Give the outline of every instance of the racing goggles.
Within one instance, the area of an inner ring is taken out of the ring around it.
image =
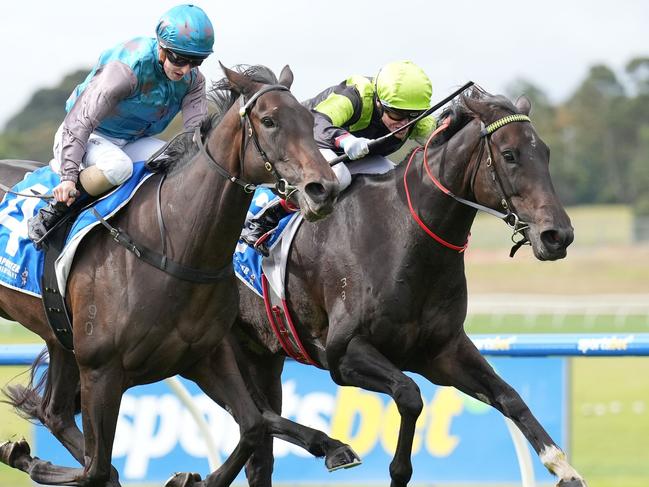
[[[186,57],[178,54],[168,49],[165,49],[165,52],[170,63],[178,67],[184,67],[190,65],[192,68],[200,66],[203,62],[205,58],[193,57]]]
[[[391,108],[382,104],[384,113],[392,120],[396,122],[403,121],[409,121],[414,119],[421,115],[425,111],[416,111],[402,110]]]

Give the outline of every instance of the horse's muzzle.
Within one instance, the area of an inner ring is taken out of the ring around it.
[[[572,227],[566,227],[564,228],[555,228],[543,230],[540,234],[539,237],[542,248],[539,252],[535,252],[536,256],[541,260],[557,260],[565,257],[567,253],[567,247],[574,241],[574,232]]]
[[[333,211],[334,203],[338,194],[339,190],[337,182],[310,182],[305,185],[302,193],[299,197],[300,201],[300,205],[303,210],[304,218],[310,221],[314,221],[326,217]]]

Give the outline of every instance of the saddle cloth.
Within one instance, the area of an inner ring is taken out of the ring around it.
[[[41,298],[41,276],[43,271],[44,253],[36,249],[27,235],[27,222],[39,209],[47,204],[45,200],[6,193],[0,205],[0,285]],[[60,292],[65,295],[66,283],[75,252],[84,236],[100,222],[88,207],[81,213],[73,225],[63,250],[55,265]],[[110,218],[128,203],[142,183],[154,174],[147,170],[143,162],[136,162],[131,178],[111,192],[94,203],[93,207],[105,219]],[[25,194],[42,194],[51,193],[52,189],[60,182],[59,176],[47,166],[26,174],[24,179],[13,188],[15,192]]]
[[[288,253],[293,238],[303,219],[302,215],[298,212],[290,213],[281,220],[274,233],[269,237],[268,246],[270,253],[269,257],[264,258],[252,247],[247,244],[242,240],[238,241],[233,257],[233,263],[236,276],[254,292],[263,299],[262,278],[263,273],[276,295],[284,300],[284,278]],[[271,200],[278,198],[272,191],[266,188],[257,188],[247,215],[246,220],[256,217]]]

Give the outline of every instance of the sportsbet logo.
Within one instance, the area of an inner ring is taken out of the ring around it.
[[[339,389],[334,413],[332,417],[330,434],[335,438],[350,444],[361,457],[368,453],[379,445],[388,454],[392,456],[396,448],[400,423],[400,417],[396,404],[392,401],[385,404],[378,395],[354,388],[345,387]],[[424,404],[424,408],[417,422],[412,455],[419,453],[423,447],[432,456],[442,457],[450,455],[459,443],[459,438],[450,434],[450,430],[452,419],[463,411],[464,403],[462,396],[454,388],[437,388],[434,398]]]
[[[333,389],[332,393],[320,391],[300,395],[296,393],[296,382],[289,380],[283,384],[284,398],[284,415],[301,423],[323,430],[332,436],[350,444],[361,457],[381,450],[391,457],[396,447],[400,418],[395,404],[380,395],[349,387]],[[170,393],[159,395],[134,395],[129,392],[123,397],[113,455],[114,460],[124,460],[123,475],[126,479],[134,480],[146,478],[151,462],[171,454],[184,454],[197,458],[207,457],[205,445],[192,417],[176,397]],[[418,422],[413,449],[413,456],[425,449],[431,456],[442,457],[450,455],[460,442],[459,438],[450,434],[452,419],[464,410],[464,397],[453,388],[437,388],[433,398],[424,399],[425,405]],[[228,414],[203,395],[193,395],[195,405],[203,412],[222,460],[235,448],[238,437],[238,427]],[[274,446],[276,459],[292,455],[310,457],[306,451],[277,439]]]

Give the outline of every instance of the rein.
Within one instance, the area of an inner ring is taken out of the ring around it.
[[[512,240],[515,244],[510,251],[510,257],[514,256],[515,252],[523,245],[530,242],[522,232],[530,226],[521,220],[516,213],[512,211],[504,191],[502,181],[494,167],[490,136],[501,127],[513,122],[532,122],[528,116],[520,114],[515,114],[500,119],[487,126],[481,121],[480,144],[480,149],[471,181],[471,188],[473,192],[473,183],[483,156],[484,148],[487,148],[487,165],[499,196],[501,204],[506,213],[500,212],[484,205],[457,196],[447,188],[432,174],[428,161],[428,146],[437,133],[447,127],[448,123],[441,126],[431,134],[424,147],[423,165],[428,175],[435,186],[445,194],[465,205],[487,213],[502,220],[513,229]],[[445,240],[428,228],[416,213],[412,204],[407,183],[407,174],[411,163],[415,156],[423,148],[419,147],[411,153],[404,175],[404,186],[411,215],[422,229],[432,238],[444,246],[461,253],[465,251],[468,245],[468,240],[462,245],[453,244]],[[523,235],[520,240],[514,240],[517,234]]]

